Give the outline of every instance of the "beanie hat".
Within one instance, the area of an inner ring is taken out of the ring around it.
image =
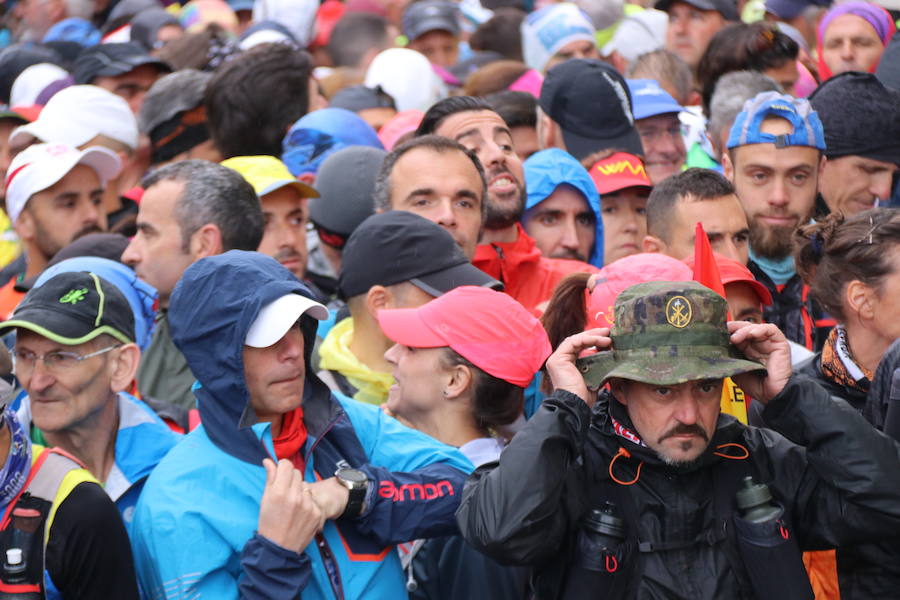
[[[568,44],[577,41],[589,41],[595,44],[595,29],[588,15],[573,3],[561,3],[548,6],[528,15],[521,25],[522,45],[524,61],[531,68],[543,72],[551,58],[562,48]]]
[[[900,92],[889,90],[872,74],[847,71],[823,83],[809,98],[824,127],[826,146],[825,156],[829,158],[855,155],[900,165]]]
[[[900,91],[900,34],[895,34],[891,41],[885,49],[875,73],[878,78],[885,87]]]

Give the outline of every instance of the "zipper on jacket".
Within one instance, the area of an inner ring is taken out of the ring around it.
[[[344,596],[341,578],[337,562],[323,534],[318,532],[315,537],[319,552],[326,570],[334,595],[337,600],[343,600]]]
[[[505,254],[502,248],[493,244],[490,246],[494,249],[498,256],[500,261],[500,282],[505,285]]]

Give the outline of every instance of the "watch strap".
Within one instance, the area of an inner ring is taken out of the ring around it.
[[[367,493],[367,485],[366,487],[348,488],[348,501],[344,510],[339,519],[350,518],[350,519],[359,517],[362,513]]]

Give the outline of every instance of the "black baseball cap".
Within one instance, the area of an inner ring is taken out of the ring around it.
[[[719,12],[725,20],[735,22],[740,20],[736,4],[731,0],[658,0],[653,7],[666,13],[675,2],[683,2],[701,10],[709,10]]]
[[[123,343],[133,343],[135,338],[134,314],[127,299],[117,287],[95,274],[88,272],[65,272],[53,277],[42,285],[30,290],[14,312],[10,320],[0,323],[0,335],[13,328],[26,329],[63,345],[79,345],[95,338],[102,334],[107,334]]]
[[[390,108],[396,110],[396,104],[393,98],[379,86],[372,88],[362,85],[353,85],[342,89],[333,95],[330,100],[329,106],[333,108],[342,108],[357,113],[363,110],[381,108]]]
[[[454,35],[460,34],[459,15],[459,7],[453,2],[442,0],[421,0],[408,5],[402,16],[402,33],[411,41],[430,31],[438,30],[446,31]]]
[[[466,285],[500,289],[500,283],[472,265],[449,233],[438,225],[418,215],[405,211],[390,211],[372,216],[361,223],[350,237],[343,250],[341,270],[338,283],[339,294],[345,299],[366,293],[374,285],[388,286],[404,282],[409,282],[436,297],[457,287]]]
[[[631,95],[625,80],[613,67],[599,60],[587,59],[570,59],[551,68],[544,79],[539,100],[540,107],[552,120],[560,126],[567,151],[579,160],[601,150],[613,148],[643,157],[643,150],[639,135],[635,129]]]
[[[168,73],[173,69],[163,61],[148,54],[142,45],[135,42],[117,43],[100,44],[85,49],[78,57],[74,64],[72,73],[76,84],[91,84],[96,77],[105,76],[116,76],[125,74],[142,65],[152,65],[156,67],[162,72]]]

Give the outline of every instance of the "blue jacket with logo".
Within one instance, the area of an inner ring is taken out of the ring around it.
[[[256,253],[235,251],[200,260],[188,269],[172,295],[169,315],[175,344],[183,352],[201,387],[195,390],[203,423],[169,453],[150,477],[137,507],[134,525],[134,546],[139,578],[149,598],[278,598],[329,599],[334,598],[399,599],[408,596],[394,544],[411,539],[444,535],[456,531],[454,516],[471,465],[459,451],[403,426],[374,407],[333,395],[309,367],[316,322],[304,315],[301,322],[305,342],[306,376],[302,405],[308,436],[304,449],[307,482],[331,477],[341,460],[367,473],[371,483],[364,514],[353,520],[326,521],[322,543],[311,542],[301,556],[281,548],[256,533],[265,476],[262,459],[274,455],[269,423],[257,424],[243,376],[242,342],[261,308],[287,293],[309,294],[305,287],[274,260]]]

